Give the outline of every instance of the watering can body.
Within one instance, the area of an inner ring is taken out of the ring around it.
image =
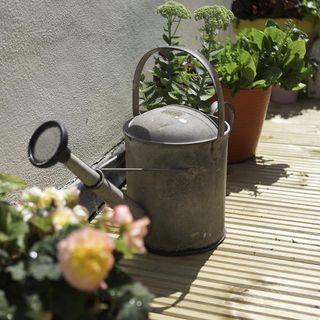
[[[205,251],[215,247],[222,242],[225,236],[225,226],[224,221],[227,157],[227,144],[230,127],[224,120],[224,102],[217,78],[210,64],[196,53],[188,49],[178,49],[193,55],[201,61],[208,71],[214,83],[218,97],[219,109],[219,116],[207,115],[197,110],[175,105],[167,106],[149,111],[141,114],[138,105],[138,82],[143,65],[151,54],[162,49],[153,49],[141,59],[135,75],[133,95],[133,113],[136,117],[126,123],[124,127],[126,156],[126,167],[139,167],[147,170],[138,172],[127,172],[127,195],[140,205],[151,219],[151,226],[146,241],[146,245],[150,251],[162,254],[177,255]],[[158,168],[159,170],[149,171],[148,168]]]
[[[223,138],[195,143],[166,144],[142,141],[126,134],[125,140],[126,148],[126,167],[160,168],[165,170],[157,171],[127,172],[127,195],[141,205],[151,219],[152,223],[145,243],[150,251],[167,254],[184,254],[208,250],[215,247],[223,240],[225,235],[224,218],[226,182],[226,167],[228,128],[226,125],[226,133]]]

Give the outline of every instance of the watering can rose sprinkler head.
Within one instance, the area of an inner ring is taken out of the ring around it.
[[[66,128],[60,123],[56,121],[48,121],[39,126],[31,137],[28,148],[28,156],[31,163],[35,166],[41,168],[47,168],[52,166],[59,162],[64,164],[67,168],[81,180],[87,188],[92,190],[100,199],[112,207],[119,204],[127,204],[132,211],[133,215],[137,218],[144,216],[144,211],[136,202],[126,195],[109,181],[104,176],[101,170],[96,170],[87,165],[73,154],[68,147],[68,134]]]
[[[54,165],[58,162],[66,162],[70,157],[70,151],[68,148],[68,135],[67,131],[63,125],[58,122],[54,121],[49,121],[44,123],[35,131],[30,140],[28,148],[28,156],[31,163],[35,166],[41,168],[46,168],[50,167]]]

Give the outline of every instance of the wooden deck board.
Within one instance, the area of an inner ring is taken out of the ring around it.
[[[272,319],[320,319],[320,100],[300,100],[297,104],[288,106],[271,105],[257,151],[257,158],[244,163],[229,165],[226,205],[226,219],[227,237],[216,251],[198,255],[179,257],[165,257],[149,254],[124,263],[123,267],[150,288],[155,295],[150,319],[155,320],[192,319],[251,319],[255,320]]]

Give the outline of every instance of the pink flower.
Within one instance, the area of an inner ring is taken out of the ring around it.
[[[143,218],[138,220],[133,221],[128,227],[126,231],[124,232],[123,237],[124,240],[127,246],[132,253],[139,253],[141,254],[146,252],[146,251],[143,238],[147,235],[148,231],[147,227],[150,223],[150,219],[146,217]]]
[[[124,205],[119,205],[115,207],[113,211],[110,212],[108,217],[109,217],[111,223],[115,225],[119,225],[130,224],[133,220],[133,219],[132,215],[128,206]]]
[[[92,228],[86,227],[73,232],[58,244],[58,253],[59,267],[67,282],[74,287],[80,290],[87,291],[94,291],[104,284],[104,279],[106,278],[114,263],[114,259],[113,254],[114,244],[107,234],[101,231]]]

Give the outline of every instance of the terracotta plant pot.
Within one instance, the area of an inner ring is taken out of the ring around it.
[[[255,156],[256,149],[258,142],[260,136],[270,100],[271,92],[271,87],[267,89],[245,89],[239,90],[235,96],[231,96],[231,91],[228,87],[223,87],[224,97],[225,101],[230,103],[235,108],[235,119],[234,126],[229,138],[228,155],[228,163],[234,163],[244,161]]]
[[[290,104],[296,102],[298,97],[298,91],[292,91],[283,89],[277,86],[275,86],[272,88],[272,92],[271,99],[273,102],[284,104]]]

